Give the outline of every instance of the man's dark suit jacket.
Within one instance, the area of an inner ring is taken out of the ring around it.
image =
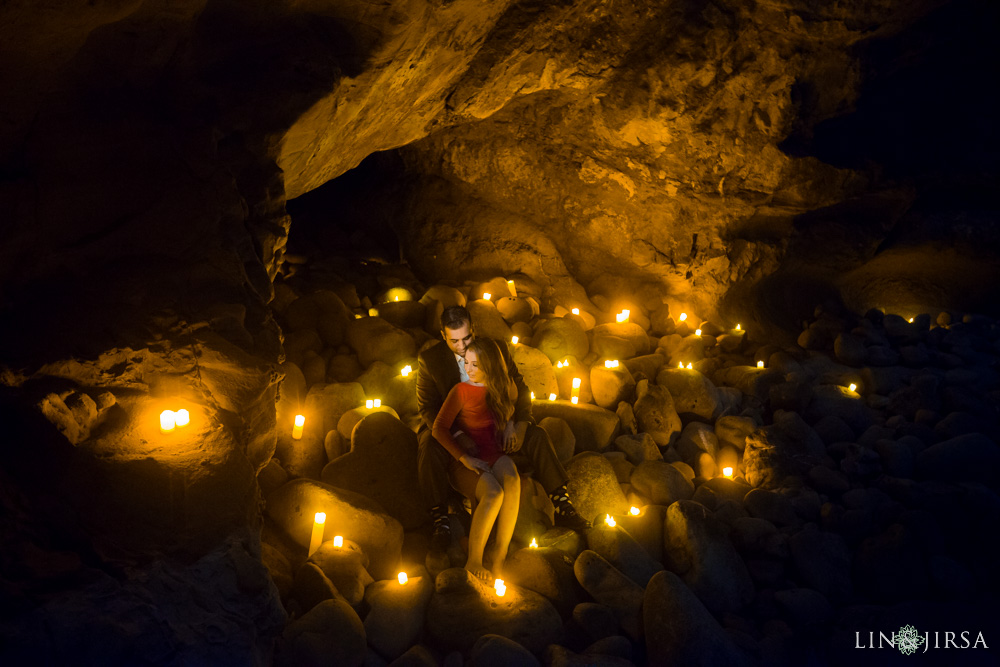
[[[417,399],[419,411],[425,427],[431,429],[444,400],[452,388],[461,381],[457,362],[454,354],[444,341],[439,341],[418,355]],[[533,424],[530,393],[513,360],[507,345],[494,339],[477,337],[476,340],[492,342],[498,347],[506,365],[510,378],[514,382],[518,392],[513,419],[515,421],[525,421]]]

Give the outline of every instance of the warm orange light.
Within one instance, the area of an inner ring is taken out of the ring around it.
[[[175,415],[175,423],[177,427],[183,427],[187,426],[190,422],[190,412],[186,409],[180,409],[174,413]]]
[[[394,299],[395,302],[398,302],[399,301],[399,297],[397,296],[395,296]]]
[[[572,383],[572,387],[575,389],[579,389],[581,386],[582,382],[581,378],[573,378]]]
[[[696,336],[700,336],[702,335],[702,331],[700,328],[695,330],[695,334]]]
[[[305,419],[304,415],[299,414],[295,416],[292,434],[292,439],[301,439],[303,435],[303,431]]]
[[[536,538],[532,538],[531,542],[529,545],[530,548],[538,548],[538,544]]]
[[[763,360],[759,360],[757,363],[757,368],[764,368],[764,362]]]
[[[731,478],[733,474],[733,468],[729,466],[725,466],[722,470],[724,476],[728,478]]]
[[[516,297],[517,295],[514,281],[512,280],[508,280],[507,283],[508,287],[511,297]]]
[[[581,314],[580,313],[580,309],[578,308],[575,308],[571,309],[572,314],[577,315]]]
[[[176,413],[171,410],[165,410],[160,413],[160,428],[162,432],[170,432],[174,430],[176,423]]]
[[[616,522],[614,518],[609,514],[607,514],[605,519],[605,523],[610,527],[612,527],[616,526]]]
[[[855,392],[857,388],[857,386],[855,383],[851,383],[849,386],[849,390],[853,392]]]
[[[687,314],[682,312],[679,316],[679,320],[680,322],[684,322],[687,318]]]
[[[334,537],[333,542],[334,547],[338,548],[342,548],[343,546],[343,537],[338,535]]]
[[[374,308],[370,308],[368,312],[370,317],[376,317],[380,314],[379,313],[378,309],[373,307]]]
[[[640,509],[637,507],[634,506],[630,507],[629,513],[634,516],[638,516],[640,513]]]
[[[686,367],[688,369],[692,369],[693,367],[692,363],[690,362],[689,362]]]
[[[513,344],[517,344],[519,340],[519,337],[515,335],[513,337],[512,335],[511,342]]]
[[[611,369],[612,368],[618,368],[619,366],[619,361],[617,360],[606,360],[605,363],[605,368]]]
[[[325,527],[326,515],[324,512],[317,512],[314,516],[314,520],[308,553],[309,557],[318,549],[322,542]]]
[[[535,400],[535,395],[533,391],[529,393],[532,400]]]
[[[506,587],[503,580],[498,578],[494,581],[494,586],[497,596],[502,597],[504,596],[506,591]]]
[[[558,396],[554,393],[550,393],[549,396],[549,401],[555,401],[557,397]]]
[[[572,404],[578,404],[579,400],[579,397],[577,396],[571,396],[571,400],[570,398]]]
[[[483,293],[483,299],[486,300],[491,300],[491,293],[486,292],[488,293]]]
[[[372,399],[367,399],[365,405],[366,409],[372,409],[375,407],[374,404],[374,400]]]
[[[381,405],[381,400],[378,398],[377,398],[373,400],[374,408],[379,408]]]
[[[914,318],[912,317],[910,317],[908,321],[911,323],[915,322],[914,321]]]
[[[684,366],[683,362],[679,362],[678,365],[678,369],[683,369],[684,367]]]
[[[405,365],[401,370],[401,374],[403,377],[407,377],[412,371],[412,369],[411,365]]]
[[[741,330],[741,325],[738,323],[737,323],[735,328],[737,331]]]
[[[400,585],[403,585],[407,583],[408,579],[407,574],[404,572],[399,572],[397,576],[397,579]]]
[[[629,309],[624,309],[616,315],[616,319],[618,323],[628,322],[630,311]]]

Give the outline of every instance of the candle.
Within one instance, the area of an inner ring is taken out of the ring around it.
[[[605,363],[605,368],[611,369],[612,368],[618,368],[619,366],[619,361],[617,360],[606,360]]]
[[[576,403],[577,405],[579,401],[579,397],[577,396],[571,396],[571,403],[575,405]]]
[[[397,296],[395,296],[394,299],[395,302],[398,302],[399,301],[399,297]]]
[[[849,386],[849,390],[853,392],[856,391],[857,387],[858,386],[854,383],[851,383]]]
[[[295,415],[292,433],[292,439],[301,439],[303,435],[303,431],[305,418],[303,414]]]
[[[729,466],[725,466],[722,470],[723,475],[728,478],[731,478],[733,474],[733,468]]]
[[[506,591],[506,587],[503,580],[499,578],[495,580],[494,586],[496,594],[500,597],[504,596]]]
[[[374,404],[374,400],[370,399],[367,399],[365,405],[366,409],[372,409],[375,407]]]
[[[605,520],[606,524],[610,527],[615,527],[616,523],[615,519],[609,514],[607,514]]]
[[[333,543],[334,547],[338,548],[342,548],[343,546],[343,537],[339,535],[338,535],[334,537]]]
[[[764,368],[764,362],[763,360],[759,360],[758,362],[757,360],[757,368]]]
[[[630,310],[624,308],[621,312],[616,315],[617,322],[621,323],[628,322],[629,317],[630,313]]]
[[[573,395],[579,395],[579,390],[582,384],[581,378],[573,378],[572,383]]]
[[[690,362],[689,362],[686,367],[688,369],[692,369],[693,367],[692,363]]]
[[[637,507],[634,506],[630,507],[629,513],[634,516],[638,516],[640,513],[640,509]]]
[[[578,308],[572,308],[571,312],[575,315],[579,315],[580,313],[580,309]]]
[[[412,368],[411,365],[405,365],[401,370],[401,375],[404,377],[408,377],[408,375],[412,372]]]
[[[514,281],[512,280],[508,280],[507,283],[508,287],[511,297],[516,297],[517,295]]]
[[[486,292],[488,293],[483,293],[483,297],[481,297],[485,300],[491,300],[491,293],[490,293]]]
[[[684,367],[684,366],[683,362],[679,362],[678,365],[678,369],[683,369]]]
[[[160,430],[165,433],[173,431],[176,423],[176,416],[173,410],[165,410],[160,413]]]
[[[549,401],[555,401],[557,397],[558,396],[554,393],[550,393],[548,399],[549,397]]]
[[[535,395],[533,391],[530,393],[531,400],[535,400]]]
[[[381,405],[381,399],[377,398],[373,400],[373,407],[378,409]]]
[[[687,314],[683,312],[679,315],[679,320],[680,322],[684,322],[687,318]]]
[[[703,331],[699,328],[695,330],[695,335],[697,336],[701,336],[702,332]]]
[[[742,330],[741,329],[741,325],[738,323],[737,322],[735,329],[738,331]]]
[[[321,545],[325,527],[326,515],[324,512],[317,512],[314,517],[314,522],[309,546],[308,555],[311,556],[319,547]]]
[[[407,573],[400,571],[397,576],[397,579],[400,585],[403,585],[407,583],[408,580]]]
[[[909,323],[913,323],[914,321],[914,317],[911,317],[908,319]]]
[[[529,545],[530,548],[538,548],[538,544],[536,539],[532,538],[531,542]]]
[[[190,421],[190,415],[188,410],[184,409],[180,409],[174,413],[175,417],[175,423],[177,427],[184,427],[188,425]]]
[[[511,342],[513,344],[517,344],[519,340],[519,337],[515,335],[513,337],[512,335]]]

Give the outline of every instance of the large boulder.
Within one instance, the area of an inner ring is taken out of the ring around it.
[[[278,663],[290,665],[316,666],[332,664],[359,667],[363,663],[366,653],[366,634],[361,620],[350,605],[342,599],[333,598],[322,601],[301,617],[288,625],[283,634],[284,642],[278,654]]]
[[[576,439],[574,433],[565,420],[554,417],[547,417],[540,420],[538,424],[547,434],[559,461],[563,464],[570,459],[576,452]]]
[[[645,461],[659,461],[663,460],[663,456],[652,437],[647,433],[643,433],[638,435],[627,434],[619,436],[615,440],[615,448],[620,452],[624,453],[628,460],[632,464],[637,465]]]
[[[647,630],[645,640],[649,665],[688,665],[700,667],[713,667],[724,665],[735,667],[752,664],[701,601],[677,575],[669,571],[662,571],[651,579],[646,589],[643,604],[643,621]]]
[[[402,361],[416,357],[416,345],[412,336],[405,331],[396,327],[380,317],[364,317],[352,320],[347,326],[346,342],[357,355],[361,365],[366,368],[376,361],[380,361],[394,367]]]
[[[511,328],[492,302],[480,298],[468,302],[466,306],[470,314],[476,334],[480,336],[499,340],[510,341],[512,334]]]
[[[366,397],[362,385],[355,382],[348,383],[335,383],[323,385],[315,385],[311,387],[306,397],[304,416],[306,420],[305,424],[304,433],[308,433],[314,428],[323,436],[331,430],[336,430],[343,414],[353,409],[364,405]]]
[[[510,345],[511,355],[529,390],[535,395],[537,401],[546,401],[550,394],[558,394],[559,390],[555,372],[549,358],[541,351],[532,346],[521,344]]]
[[[634,412],[639,431],[649,433],[653,438],[657,445],[664,447],[672,444],[681,431],[682,423],[674,406],[673,398],[666,388],[656,385],[649,385],[645,391],[634,405]]]
[[[453,568],[442,571],[436,579],[434,592],[427,608],[425,629],[428,638],[443,649],[468,652],[483,634],[495,634],[511,639],[537,655],[550,644],[558,641],[562,633],[562,621],[557,611],[547,599],[535,592],[508,584],[506,594],[502,597],[497,596],[492,586],[474,577],[465,568]]]
[[[307,479],[296,479],[283,485],[266,498],[266,507],[268,515],[305,551],[309,545],[315,514],[319,512],[326,512],[325,539],[332,539],[336,534],[356,542],[370,559],[369,571],[375,579],[395,578],[401,555],[403,536],[403,526],[385,511],[378,503],[363,495]]]
[[[665,562],[670,570],[677,573],[708,609],[717,614],[738,610],[750,602],[754,595],[754,586],[746,566],[728,537],[728,529],[701,504],[688,500],[682,500],[672,504],[667,510],[664,528],[664,540]]]
[[[598,523],[587,534],[587,542],[588,548],[601,556],[631,580],[640,586],[645,587],[652,576],[664,567],[650,556],[647,552],[621,525],[609,526],[604,523]]]
[[[335,587],[337,592],[353,606],[357,606],[364,597],[366,588],[374,581],[367,569],[370,564],[369,558],[355,541],[345,539],[340,547],[335,546],[332,540],[325,541],[309,558],[308,563],[315,565]]]
[[[385,580],[374,582],[365,589],[364,598],[369,610],[363,621],[368,643],[381,657],[390,661],[396,659],[419,640],[424,627],[425,611],[434,589],[430,576],[411,576],[405,585],[401,585],[395,580]]]
[[[614,338],[627,340],[636,352],[631,356],[648,354],[650,350],[649,338],[645,330],[638,324],[630,322],[598,324],[592,331],[595,345],[600,347],[602,338]]]
[[[838,534],[819,530],[815,524],[808,524],[789,539],[791,558],[800,581],[808,587],[818,591],[835,603],[849,600],[853,592],[851,554],[844,539]]]
[[[584,358],[589,350],[589,341],[586,333],[581,325],[569,318],[554,318],[542,322],[536,329],[532,340],[533,346],[543,352],[553,364],[570,356],[580,359]]]
[[[538,548],[523,548],[516,551],[507,558],[504,569],[504,577],[506,582],[535,592],[546,597],[564,617],[568,616],[576,605],[584,600],[585,596],[576,579],[573,568],[574,558],[563,551],[552,547],[540,547]]]
[[[714,432],[721,446],[729,445],[741,453],[745,448],[747,438],[757,427],[756,421],[748,417],[732,415],[728,415],[719,418],[714,425]]]
[[[572,459],[565,465],[569,480],[567,487],[572,501],[578,513],[588,520],[602,519],[605,514],[615,515],[627,511],[629,506],[620,486],[612,464],[602,455],[592,452],[583,452]]]
[[[580,584],[597,602],[613,609],[618,620],[619,625],[626,635],[634,641],[638,641],[642,635],[641,610],[644,589],[629,578],[596,552],[584,549],[574,564],[574,571]]]
[[[428,520],[417,478],[417,437],[412,431],[389,413],[375,412],[362,419],[352,431],[350,451],[327,464],[322,470],[322,481],[332,486],[362,494],[376,501],[407,530],[421,526]]]
[[[398,414],[408,413],[413,414],[417,412],[416,391],[416,373],[412,372],[405,376],[401,375],[402,365],[390,366],[380,361],[376,361],[370,365],[368,369],[357,378],[357,382],[362,385],[367,398],[379,398],[384,406],[392,407]],[[416,360],[405,360],[413,369],[417,367]]]
[[[674,400],[674,408],[682,419],[696,419],[707,422],[712,422],[721,411],[721,403],[719,393],[715,385],[698,370],[663,367],[656,376],[656,384],[666,388]]]
[[[533,403],[532,410],[536,420],[551,417],[562,419],[568,424],[575,438],[577,452],[592,451],[604,451],[610,447],[619,433],[621,426],[618,416],[614,412],[589,404],[576,404],[563,400],[538,400]]]
[[[594,365],[590,371],[590,389],[595,403],[604,409],[615,410],[620,401],[631,401],[635,387],[635,381],[628,369],[620,364],[618,368],[607,368],[602,365]]]
[[[824,443],[816,433],[797,413],[779,411],[774,414],[774,424],[756,430],[746,438],[746,446],[743,459],[746,479],[753,486],[778,487],[787,476],[805,476],[810,469],[821,461],[827,452]]]
[[[633,471],[630,480],[633,490],[650,504],[669,506],[677,501],[690,499],[694,493],[694,485],[674,466],[661,460],[642,461]]]

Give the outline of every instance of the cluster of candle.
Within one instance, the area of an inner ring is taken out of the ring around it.
[[[564,361],[558,361],[557,364],[557,368],[559,368],[568,367],[569,365],[568,359]]]
[[[632,506],[629,511],[630,515],[637,516],[640,514],[640,510],[637,506]]]
[[[630,313],[630,309],[623,309],[620,313],[616,314],[616,318],[617,322],[621,323],[628,322]]]
[[[369,409],[379,408],[381,405],[381,400],[377,398],[375,399],[367,399],[365,405],[366,408]]]
[[[606,514],[605,523],[610,527],[614,527],[616,526],[616,522],[614,518],[609,514]]]
[[[606,369],[607,368],[609,369],[614,368],[618,368],[619,366],[619,361],[617,360],[605,360],[604,364]]]
[[[678,363],[678,368],[680,369],[684,369],[685,367],[682,361]],[[693,365],[689,362],[686,367],[688,369],[693,369]]]
[[[401,373],[402,377],[406,377],[412,372],[412,368],[411,365],[406,365],[401,369]]]
[[[169,410],[165,410],[160,413],[160,428],[163,433],[173,432],[175,428],[182,428],[186,426],[190,423],[190,415],[188,410],[184,409],[175,411]]]
[[[580,388],[582,384],[582,380],[579,378],[573,378],[572,384],[571,401],[573,404],[577,404],[579,402],[579,398]]]

